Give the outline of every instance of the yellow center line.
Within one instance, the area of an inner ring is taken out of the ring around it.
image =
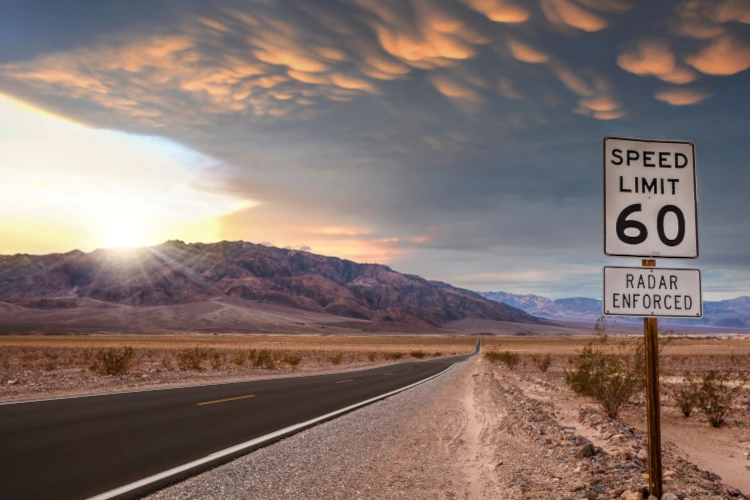
[[[251,398],[255,397],[255,395],[244,395],[246,396],[241,396],[223,399],[203,402],[195,404],[198,406],[206,405],[231,401],[244,399]]]
[[[346,380],[341,380],[336,382],[337,384],[342,383],[352,382],[355,379],[348,379]]]

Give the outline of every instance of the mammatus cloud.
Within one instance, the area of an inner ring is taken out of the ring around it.
[[[549,56],[541,51],[527,44],[513,38],[508,38],[507,45],[513,57],[520,61],[534,64],[547,62],[549,60]]]
[[[666,82],[677,84],[686,84],[695,80],[698,76],[688,68],[678,64],[674,55],[666,42],[654,40],[641,40],[629,51],[621,53],[617,59],[617,63],[622,69],[638,75],[653,75]]]
[[[750,45],[728,35],[723,35],[713,40],[696,54],[686,58],[687,63],[703,73],[711,75],[732,75],[746,70],[750,68]]]
[[[522,23],[528,20],[531,16],[531,12],[519,2],[518,3],[508,0],[464,0],[465,3],[475,10],[485,15],[490,20],[501,23]]]
[[[680,106],[696,104],[704,100],[710,96],[710,93],[696,89],[678,88],[663,90],[656,93],[655,98],[673,105]]]
[[[579,265],[589,270],[602,262],[599,241],[600,137],[615,134],[694,140],[701,144],[700,160],[713,168],[700,170],[706,239],[722,242],[721,262],[747,263],[744,213],[750,212],[744,192],[727,193],[725,177],[744,175],[745,155],[736,149],[743,139],[748,36],[745,0],[666,0],[661,3],[614,0],[250,0],[243,2],[220,0],[196,7],[155,0],[136,18],[101,29],[83,6],[72,5],[82,25],[81,33],[41,32],[33,23],[9,34],[0,48],[0,90],[74,120],[98,127],[166,137],[220,161],[200,180],[200,189],[258,203],[220,218],[221,238],[263,241],[366,261],[395,262],[404,270],[438,278],[487,276],[487,288],[513,279],[504,272],[520,267],[534,271]],[[598,293],[598,269],[591,280],[576,282],[590,294]],[[569,283],[558,275],[544,275],[560,291]],[[45,9],[35,9],[30,18],[51,16]],[[695,105],[711,96],[710,106]]]

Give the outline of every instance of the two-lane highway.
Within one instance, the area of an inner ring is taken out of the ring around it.
[[[0,404],[0,499],[82,499],[92,497],[200,459],[206,459],[202,469],[218,461],[205,458],[227,449],[419,382],[444,371],[468,356],[458,356],[421,362],[407,362],[373,369],[335,374],[254,381],[5,404]],[[168,474],[159,480],[123,492],[126,498],[197,472],[201,467],[191,467],[179,474]],[[223,454],[223,462],[267,443]]]

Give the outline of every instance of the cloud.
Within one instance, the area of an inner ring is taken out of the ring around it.
[[[0,48],[0,91],[94,128],[161,136],[220,161],[200,181],[200,190],[258,202],[257,206],[221,218],[221,238],[263,241],[361,260],[396,263],[400,270],[446,279],[500,272],[487,286],[502,285],[501,273],[518,268],[540,271],[579,264],[600,265],[600,185],[590,166],[601,160],[601,135],[612,134],[674,137],[698,140],[702,160],[716,168],[702,170],[701,193],[707,265],[719,267],[746,260],[750,240],[742,214],[750,212],[750,201],[739,182],[727,187],[724,179],[744,173],[745,155],[741,150],[747,123],[746,73],[735,72],[747,38],[743,3],[704,0],[674,9],[631,8],[634,2],[621,0],[545,0],[539,3],[499,0],[368,0],[288,2],[281,0],[255,0],[241,8],[232,0],[218,0],[201,7],[164,0],[154,0],[141,9],[94,10],[88,5],[71,4],[70,21],[62,22],[47,9],[23,7],[13,21],[25,29],[11,31]],[[599,281],[576,282],[574,291],[565,279],[551,274],[549,287],[559,293],[600,293]],[[700,39],[676,32],[676,20],[691,20],[712,31]],[[643,95],[677,105],[711,94],[711,105],[666,108]],[[726,38],[734,42],[722,52],[703,54]],[[686,82],[704,74],[709,72],[695,88]]]
[[[594,32],[599,31],[607,27],[608,23],[601,17],[594,13],[576,4],[574,0],[541,0],[540,5],[543,12],[549,22],[558,26],[569,27],[588,32]]]
[[[478,102],[482,100],[481,96],[473,89],[466,85],[452,78],[442,75],[435,75],[431,77],[431,82],[440,93],[447,97],[455,99],[474,102]]]
[[[711,94],[707,92],[695,89],[676,88],[674,89],[663,90],[655,93],[655,98],[673,105],[680,106],[695,104],[704,100],[710,96]]]
[[[520,61],[535,64],[547,62],[550,57],[546,54],[533,47],[513,38],[507,38],[507,45],[513,57]]]
[[[698,39],[710,39],[727,32],[726,23],[741,23],[750,24],[750,6],[745,0],[683,0],[676,8],[668,24],[673,32],[683,36]]]
[[[639,41],[631,50],[621,53],[617,59],[617,63],[622,69],[638,75],[653,75],[668,83],[685,84],[694,81],[697,77],[694,72],[687,68],[678,66],[674,55],[666,42],[661,41],[644,39]]]
[[[488,18],[493,21],[501,23],[522,23],[528,20],[531,16],[531,12],[523,6],[508,0],[464,0],[466,4],[475,10],[483,14]]]
[[[411,66],[422,69],[429,69],[452,66],[458,61],[474,57],[477,51],[476,46],[491,41],[459,18],[429,0],[416,0],[412,1],[413,15],[409,13],[406,4],[379,0],[357,0],[358,5],[373,15],[365,21],[375,32],[382,49],[390,55]]]
[[[747,70],[750,66],[750,45],[730,36],[721,36],[714,40],[704,48],[694,55],[686,58],[686,62],[702,73],[713,75],[732,75]]]

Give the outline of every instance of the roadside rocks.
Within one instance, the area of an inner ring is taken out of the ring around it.
[[[610,418],[598,409],[586,406],[579,409],[578,421],[596,430],[599,437],[611,435],[608,446],[611,457],[610,470],[615,471],[612,475],[623,489],[620,498],[624,500],[643,500],[648,486],[648,458],[647,437],[644,432]],[[679,455],[675,445],[667,441],[662,444],[664,490],[669,491],[663,495],[661,500],[670,500],[730,498],[747,499],[740,491],[721,483],[722,477],[709,471],[702,470]],[[611,489],[616,492],[616,485]]]

